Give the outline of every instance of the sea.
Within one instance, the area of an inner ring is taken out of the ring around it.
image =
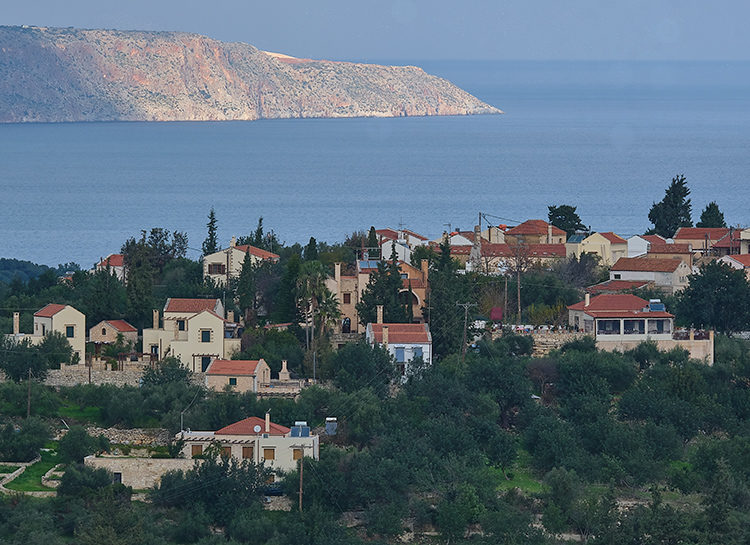
[[[306,243],[310,238],[333,243],[368,227],[405,227],[436,239],[445,230],[472,229],[482,212],[484,222],[510,225],[527,219],[546,218],[548,205],[572,204],[588,227],[629,237],[649,229],[648,212],[677,173],[687,176],[695,219],[708,202],[716,201],[730,224],[750,225],[750,62],[629,62],[415,61],[388,64],[413,64],[450,81],[505,112],[501,115],[446,117],[274,120],[232,122],[0,124],[0,255],[54,266],[72,261],[88,269],[101,257],[118,251],[125,240],[155,226],[188,233],[191,258],[199,258],[209,210],[214,207],[222,246],[232,237],[249,234],[262,216],[264,227],[286,243]]]

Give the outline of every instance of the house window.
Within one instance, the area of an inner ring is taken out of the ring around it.
[[[613,275],[615,280],[620,280],[621,278],[621,274],[617,273],[616,273]]]
[[[207,369],[211,362],[211,357],[209,356],[203,356],[201,359],[201,368],[202,372],[206,372]]]
[[[351,294],[349,293],[344,293],[343,296],[343,303],[346,304],[351,304]]]
[[[66,337],[69,338],[73,338],[75,335],[75,327],[71,325],[72,326],[66,326]]]
[[[405,362],[405,350],[403,347],[399,347],[395,349],[395,357],[397,362],[401,363]]]
[[[236,386],[237,384],[237,378],[235,377],[230,377],[229,380],[229,385],[232,386]]]
[[[120,472],[114,472],[113,475],[113,483],[117,484],[121,484],[122,482],[122,473]]]
[[[208,265],[208,274],[210,275],[221,274],[225,274],[226,272],[226,265],[221,263],[213,263]]]
[[[597,320],[597,335],[620,335],[620,320]]]
[[[243,446],[242,449],[242,458],[252,460],[253,458],[254,450],[253,446]]]
[[[231,457],[232,452],[231,451],[231,446],[222,446],[221,451],[221,455],[223,458],[227,458]]]
[[[423,356],[423,351],[422,347],[415,347],[413,350],[413,357],[416,358],[422,358]]]
[[[177,320],[177,324],[179,332],[180,331],[185,331],[185,320]]]
[[[301,460],[303,457],[303,449],[299,448],[294,448],[293,451],[293,460]]]
[[[203,451],[203,445],[199,444],[195,444],[191,446],[191,456],[193,457],[197,456],[202,455]]]
[[[201,342],[206,343],[212,342],[211,341],[211,330],[201,330]]]
[[[157,344],[154,344],[150,345],[150,353],[153,355],[158,355],[159,347],[159,345]]]
[[[273,448],[264,448],[263,451],[263,458],[266,460],[275,460],[275,449]]]
[[[107,331],[106,328],[103,327],[102,330],[102,336],[106,336],[107,335]]]
[[[42,334],[43,336],[46,335],[46,325],[44,324],[42,324]]]

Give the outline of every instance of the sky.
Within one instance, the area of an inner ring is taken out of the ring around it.
[[[64,0],[1,1],[0,24],[150,30],[174,30],[194,32],[225,41],[238,41],[299,57],[342,60],[476,59],[481,60],[750,60],[750,33],[746,29],[750,14],[750,2],[743,0],[464,0],[267,0],[261,3],[254,0]]]

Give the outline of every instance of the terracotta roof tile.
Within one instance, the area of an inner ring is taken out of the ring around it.
[[[279,259],[280,256],[276,254],[266,250],[249,245],[241,245],[235,247],[242,252],[248,253],[260,259],[265,260],[272,260]]]
[[[114,267],[124,267],[124,256],[121,254],[112,254],[106,258],[104,258],[99,262],[98,266],[102,268],[106,268],[107,266]]]
[[[543,220],[528,220],[506,231],[506,235],[547,235],[549,223]],[[559,228],[552,225],[552,234],[556,236],[566,236],[566,232]]]
[[[729,228],[704,228],[682,227],[678,229],[673,238],[676,240],[705,240],[707,235],[711,242],[716,242],[722,237],[729,233]]]
[[[648,252],[650,254],[692,254],[691,244],[682,244],[672,243],[674,244],[663,243],[659,244],[651,243]]]
[[[258,417],[250,417],[229,425],[216,431],[214,435],[260,435],[265,433],[265,420]],[[291,429],[271,422],[270,427],[269,435],[284,436],[288,434]],[[255,426],[260,426],[260,432],[255,431]]]
[[[673,272],[683,263],[681,259],[642,258],[623,258],[619,259],[611,269],[613,271],[626,271],[649,272]]]
[[[198,313],[207,310],[214,311],[220,301],[216,299],[178,298],[168,298],[164,308],[164,312]]]
[[[379,343],[383,343],[383,327],[388,326],[389,344],[408,343],[419,343],[423,344],[432,342],[431,340],[427,324],[414,324],[392,323],[380,324],[372,323],[370,324],[375,342]]]
[[[615,244],[627,244],[627,241],[618,235],[612,232],[600,232],[598,233],[610,242],[610,243]]]
[[[645,311],[641,310],[627,311],[608,311],[605,310],[601,311],[587,311],[588,314],[595,318],[634,318],[638,317],[643,318],[674,318],[674,315],[665,311]]]
[[[610,280],[588,287],[587,290],[591,293],[618,292],[626,291],[641,288],[646,286],[650,283],[647,281],[636,281],[614,280]]]
[[[39,317],[45,317],[49,318],[53,316],[65,308],[68,305],[57,304],[53,304],[51,303],[34,313],[34,316]]]
[[[209,366],[206,372],[209,375],[227,375],[250,376],[254,376],[258,365],[261,360],[235,360],[215,359]]]
[[[735,255],[727,256],[727,257],[732,259],[742,265],[746,268],[750,267],[750,254],[741,254],[739,255]]]
[[[585,306],[585,300],[575,304],[568,306],[568,310],[578,310],[587,312],[592,311],[628,311],[641,310],[648,306],[649,302],[641,298],[631,294],[602,294],[590,298],[590,303],[588,307]]]
[[[128,332],[137,332],[136,328],[125,320],[107,320],[105,321],[118,331],[123,333]]]
[[[662,244],[666,243],[666,239],[665,238],[655,234],[653,235],[643,235],[641,238],[645,240],[651,244]]]

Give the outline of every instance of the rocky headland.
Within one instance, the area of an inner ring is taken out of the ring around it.
[[[412,66],[389,66],[304,59],[262,51],[245,43],[224,43],[201,35],[178,32],[156,32],[3,26],[0,33],[0,122],[149,121],[250,120],[276,118],[317,118],[495,114],[501,112],[445,80]]]

